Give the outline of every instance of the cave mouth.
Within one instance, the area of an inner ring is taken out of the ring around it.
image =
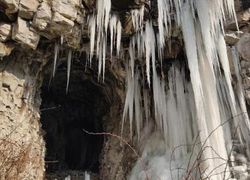
[[[51,83],[50,78],[50,72],[45,77],[41,90],[42,103],[41,108],[41,120],[42,128],[45,132],[44,138],[46,145],[46,154],[45,158],[46,170],[46,176],[50,174],[62,174],[62,172],[73,171],[77,171],[82,172],[87,171],[95,174],[99,174],[100,157],[104,140],[102,136],[88,134],[82,130],[84,129],[90,132],[103,132],[103,119],[109,110],[110,105],[106,99],[103,87],[89,78],[83,67],[73,63],[71,70],[70,83],[68,93],[66,94],[67,69],[65,63],[58,66],[56,74]]]

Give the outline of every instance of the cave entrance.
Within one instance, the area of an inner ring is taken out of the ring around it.
[[[41,98],[42,96],[41,115],[41,119],[42,127],[45,132],[44,138],[46,143],[46,175],[53,174],[62,174],[62,172],[73,171],[78,171],[80,172],[89,171],[98,175],[99,169],[99,161],[104,139],[102,136],[90,135],[83,131],[83,129],[92,132],[103,132],[103,118],[108,112],[110,105],[106,99],[103,87],[89,78],[81,65],[73,64],[71,70],[70,85],[67,95],[66,92],[67,69],[65,64],[61,64],[57,69],[57,71],[52,83],[50,83],[50,72],[45,78],[42,87]]]

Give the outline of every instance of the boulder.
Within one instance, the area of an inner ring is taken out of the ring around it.
[[[11,36],[11,25],[6,23],[0,23],[0,42],[4,42],[10,38]]]
[[[41,4],[38,8],[37,12],[35,14],[33,21],[33,26],[39,29],[40,30],[45,30],[48,25],[50,22],[52,17],[52,13],[51,8],[47,2],[45,1],[41,3]]]
[[[234,33],[229,33],[225,34],[225,37],[224,37],[227,44],[230,45],[234,45],[241,39]]]
[[[73,21],[77,18],[77,10],[80,5],[79,0],[53,0],[52,3],[52,9],[53,11],[58,13],[66,18],[67,18]]]
[[[20,0],[19,7],[19,16],[26,19],[32,19],[35,12],[36,12],[39,5],[39,2],[36,0]]]
[[[248,33],[247,33],[242,36],[237,44],[237,48],[240,55],[243,59],[250,61],[250,34]]]
[[[12,32],[12,39],[15,40],[20,43],[29,47],[33,49],[36,49],[37,46],[39,41],[40,37],[36,31],[24,20],[20,18],[19,17],[16,23],[17,24],[14,24]]]
[[[55,32],[55,33],[59,35],[69,33],[71,32],[74,25],[74,22],[66,18],[57,12],[53,13],[52,17],[51,26],[51,30]]]

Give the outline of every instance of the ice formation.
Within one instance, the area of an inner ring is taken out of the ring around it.
[[[108,51],[107,47],[108,45],[108,32],[110,36],[110,56],[112,60],[113,48],[116,41],[116,54],[119,58],[121,44],[121,40],[122,28],[121,23],[118,17],[118,16],[111,14],[111,0],[107,0],[103,1],[99,0],[96,3],[96,14],[91,15],[88,20],[89,29],[90,37],[90,65],[95,51],[95,55],[97,56],[98,60],[98,74],[100,78],[101,73],[104,81],[105,71],[105,67],[106,55]]]
[[[68,92],[70,77],[71,66],[72,56],[72,50],[70,49],[68,53],[67,64],[67,79],[66,90],[66,94]]]
[[[122,121],[123,126],[129,119],[131,138],[135,129],[139,142],[142,135],[142,129],[147,128],[147,124],[153,119],[155,123],[155,131],[150,138],[155,140],[147,141],[141,158],[132,171],[130,179],[146,179],[150,177],[154,179],[169,179],[196,178],[205,177],[218,180],[230,177],[228,159],[231,155],[232,139],[237,139],[242,143],[248,143],[250,126],[244,98],[237,55],[233,48],[235,70],[237,79],[237,87],[233,88],[231,80],[232,79],[227,55],[227,50],[223,35],[224,31],[222,25],[227,15],[235,19],[234,0],[157,0],[158,6],[158,29],[154,29],[152,20],[148,19],[144,21],[144,5],[139,9],[131,10],[132,23],[135,31],[134,35],[130,37],[129,47],[127,51],[130,63],[127,67],[127,90]],[[106,55],[110,49],[110,58],[114,55],[114,47],[116,47],[116,57],[120,55],[122,27],[118,15],[111,14],[111,0],[97,0],[96,13],[89,17],[90,47],[90,62],[95,54],[99,63],[98,75],[102,74],[104,79]],[[168,72],[160,71],[157,64],[162,58],[166,43],[166,39],[171,36],[171,31],[173,20],[182,31],[188,65],[183,65],[184,57],[172,65]],[[137,59],[145,62],[145,69],[138,68]],[[147,170],[143,169],[141,165],[142,161],[147,161]],[[237,129],[236,138],[230,128],[231,126]],[[188,68],[189,72],[188,76],[184,67]],[[233,123],[229,122],[230,117]],[[172,168],[178,169],[178,171],[173,170]],[[110,40],[110,48],[108,44]]]

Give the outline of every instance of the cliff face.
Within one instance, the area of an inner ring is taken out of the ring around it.
[[[61,94],[67,83],[67,56],[66,52],[73,51],[72,67],[85,68],[85,71],[72,68],[71,75],[72,87],[69,88],[69,94],[76,94],[70,101],[75,101],[79,98],[86,99],[90,96],[96,96],[99,91],[104,97],[95,101],[98,111],[93,113],[102,116],[102,131],[120,134],[122,116],[125,94],[126,69],[125,54],[122,58],[114,57],[108,51],[106,66],[105,84],[98,80],[97,74],[98,70],[97,57],[91,67],[85,66],[91,50],[90,44],[88,16],[95,11],[95,0],[45,0],[41,1],[35,0],[1,0],[0,5],[0,120],[0,179],[44,179],[45,167],[51,165],[45,164],[45,145],[46,133],[43,129],[40,121],[41,111],[41,95],[42,87],[48,87],[52,81],[55,96],[65,98],[69,97]],[[247,103],[250,107],[250,11],[248,1],[235,0],[237,17],[240,32],[236,29],[235,22],[228,20],[225,25],[225,38],[228,48],[236,46],[240,56],[241,74]],[[115,137],[106,135],[100,157],[99,179],[126,179],[137,157],[128,146]],[[112,11],[120,16],[122,29],[122,40],[125,50],[128,50],[128,37],[134,33],[132,18],[126,13],[131,9],[145,5],[145,17],[150,16],[155,20],[157,16],[154,9],[156,5],[153,4],[149,10],[148,1],[132,1],[126,0],[120,1],[112,0]],[[172,51],[170,52],[167,47],[164,52],[164,60],[172,60],[183,53],[183,43],[179,29],[173,28],[171,43]],[[84,88],[86,81],[90,83],[90,87],[99,88],[98,92],[92,91],[82,95],[80,91],[73,91],[81,87],[76,84],[81,82]],[[61,74],[65,79],[61,84],[62,77],[51,81],[50,77],[54,70],[53,62],[57,67],[61,67]],[[129,135],[129,125],[125,123],[124,132],[124,137],[130,144],[134,144]],[[54,141],[62,141],[59,147],[64,147],[63,135],[58,134],[54,129],[46,129],[59,138]],[[50,126],[54,128],[66,125],[58,121]],[[84,107],[89,111],[91,100],[86,100]],[[50,108],[50,102],[44,105],[45,109]],[[59,57],[59,62],[55,62],[55,55]],[[233,56],[229,50],[229,58]],[[64,101],[59,101],[61,106]],[[78,77],[81,72],[83,76]],[[46,117],[51,115],[45,114]],[[95,132],[96,125],[93,129]]]

